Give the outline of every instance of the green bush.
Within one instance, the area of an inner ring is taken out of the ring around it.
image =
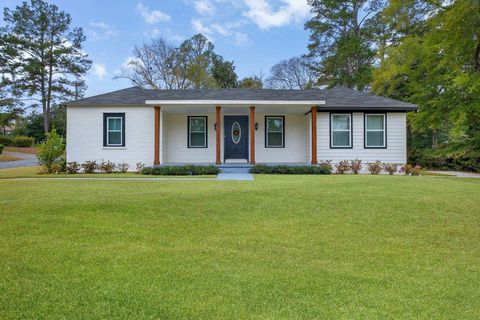
[[[168,166],[146,167],[141,168],[141,174],[146,175],[215,175],[219,173],[219,168],[215,166],[211,165],[207,166],[193,165],[186,165],[182,166]]]
[[[66,162],[64,157],[62,157],[64,154],[65,145],[62,137],[59,136],[54,129],[47,135],[47,141],[43,143],[39,147],[38,158],[40,163],[44,168],[46,172],[50,173],[57,172],[64,170],[66,166]]]
[[[32,146],[34,142],[34,138],[26,136],[14,136],[12,139],[12,145],[16,147],[30,147]]]
[[[11,146],[12,144],[12,137],[10,136],[4,135],[0,135],[0,144],[1,144],[5,146]]]
[[[331,166],[329,162],[325,162],[318,166],[307,166],[309,165],[301,166],[297,166],[277,165],[273,166],[269,165],[255,165],[250,169],[250,173],[259,174],[331,174]]]
[[[2,144],[0,144],[0,154],[2,154],[4,147],[4,145]]]

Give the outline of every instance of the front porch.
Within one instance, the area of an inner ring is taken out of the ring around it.
[[[219,165],[223,168],[248,168],[253,164],[292,165],[317,164],[316,147],[316,105],[262,105],[258,106],[250,105],[164,105],[154,105],[155,114],[154,140],[154,165],[211,164]]]

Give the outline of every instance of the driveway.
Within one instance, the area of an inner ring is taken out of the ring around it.
[[[0,169],[9,168],[19,167],[32,166],[37,166],[38,164],[38,160],[36,156],[37,155],[31,154],[14,152],[4,151],[2,154],[13,156],[22,159],[22,160],[13,161],[1,162],[0,163]]]

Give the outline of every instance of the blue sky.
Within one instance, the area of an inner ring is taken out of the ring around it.
[[[303,25],[310,15],[306,0],[151,0],[132,1],[121,0],[51,0],[50,2],[72,15],[73,26],[83,28],[87,38],[83,47],[93,61],[92,69],[86,78],[88,87],[87,96],[132,86],[129,81],[112,79],[130,57],[134,46],[156,37],[163,37],[176,46],[183,40],[200,31],[214,43],[216,52],[229,60],[234,60],[239,77],[262,73],[267,76],[271,66],[281,60],[300,55],[305,53],[309,34],[304,30]],[[13,8],[22,2],[14,0],[0,0],[1,8],[6,7]]]

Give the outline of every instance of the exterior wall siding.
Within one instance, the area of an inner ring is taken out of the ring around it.
[[[283,114],[279,113],[268,114],[262,113],[256,113],[255,117],[258,124],[258,129],[256,132],[255,140],[256,162],[259,163],[307,163],[309,160],[309,137],[308,133],[309,123],[308,125],[309,118],[302,113]],[[285,116],[285,148],[265,148],[265,115],[278,116]]]
[[[164,113],[164,125],[165,129],[163,139],[165,148],[164,163],[215,163],[215,132],[214,128],[215,118],[215,113]],[[207,148],[188,148],[188,116],[207,116],[207,140],[208,138]]]
[[[330,148],[330,112],[317,112],[317,143],[318,161],[330,160],[334,163],[344,160],[352,160],[357,158],[365,162],[373,162],[377,160],[387,163],[406,163],[406,113],[402,112],[393,112],[387,113],[387,148],[383,149],[368,149],[364,148],[364,112],[353,112],[353,148],[347,149],[334,149]]]
[[[108,160],[117,163],[128,163],[131,170],[135,170],[137,162],[142,162],[148,165],[153,165],[154,145],[154,108],[148,107],[67,107],[67,138],[66,153],[68,162],[75,161],[81,163],[88,161],[95,161],[99,162]],[[125,135],[125,147],[103,147],[103,113],[125,113],[125,122],[126,126]]]

